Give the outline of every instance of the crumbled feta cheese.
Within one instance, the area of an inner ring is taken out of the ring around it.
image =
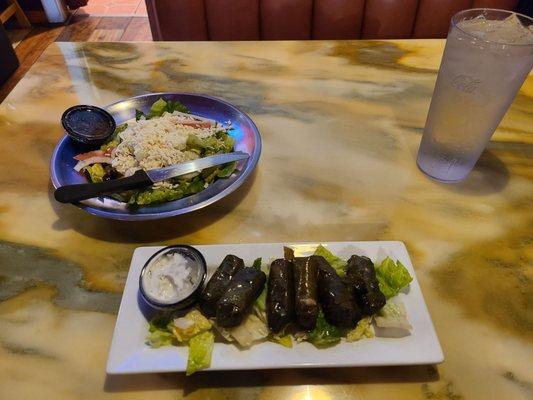
[[[119,134],[121,141],[114,151],[112,165],[117,171],[125,176],[129,176],[139,169],[147,170],[164,167],[199,158],[195,152],[185,150],[188,136],[193,134],[201,139],[214,135],[216,131],[221,129],[219,125],[214,125],[210,127],[195,127],[182,124],[196,120],[192,117],[188,117],[181,113],[171,113],[166,113],[159,117],[148,119],[142,119],[138,121],[128,121],[128,128]]]

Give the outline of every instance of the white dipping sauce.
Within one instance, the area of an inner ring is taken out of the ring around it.
[[[195,261],[185,257],[178,252],[170,252],[158,257],[150,263],[145,272],[142,279],[143,289],[147,295],[158,302],[171,304],[180,301],[192,293],[197,285],[199,266]]]

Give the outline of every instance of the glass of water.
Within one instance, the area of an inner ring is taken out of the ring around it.
[[[471,9],[457,13],[452,20],[418,155],[417,164],[422,171],[434,179],[445,182],[454,182],[463,179],[471,171],[533,66],[533,19],[523,15],[503,10],[487,9]]]

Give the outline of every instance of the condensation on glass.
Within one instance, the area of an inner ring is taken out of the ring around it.
[[[417,163],[420,169],[428,175],[438,180],[448,182],[458,181],[467,176],[474,166],[513,100],[533,65],[533,19],[522,15],[502,10],[486,9],[472,9],[460,12],[453,17],[419,150]]]

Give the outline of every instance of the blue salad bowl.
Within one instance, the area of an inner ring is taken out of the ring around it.
[[[211,119],[225,124],[230,120],[233,129],[229,133],[235,140],[235,151],[247,152],[251,156],[246,160],[240,161],[237,165],[237,169],[231,177],[217,180],[201,192],[181,199],[165,203],[135,208],[130,208],[124,203],[105,196],[89,199],[75,205],[94,215],[106,218],[131,221],[161,219],[191,212],[206,207],[225,197],[241,186],[251,173],[257,164],[261,151],[261,139],[259,131],[251,119],[244,113],[229,103],[211,96],[189,93],[154,93],[133,97],[104,107],[113,117],[117,125],[134,118],[136,109],[147,113],[150,109],[151,105],[160,98],[167,100],[177,101],[188,107],[192,114]],[[75,171],[74,167],[77,162],[73,156],[91,150],[83,147],[65,135],[56,146],[53,152],[50,164],[50,172],[52,184],[56,188],[66,185],[86,183],[87,179],[82,174]]]

